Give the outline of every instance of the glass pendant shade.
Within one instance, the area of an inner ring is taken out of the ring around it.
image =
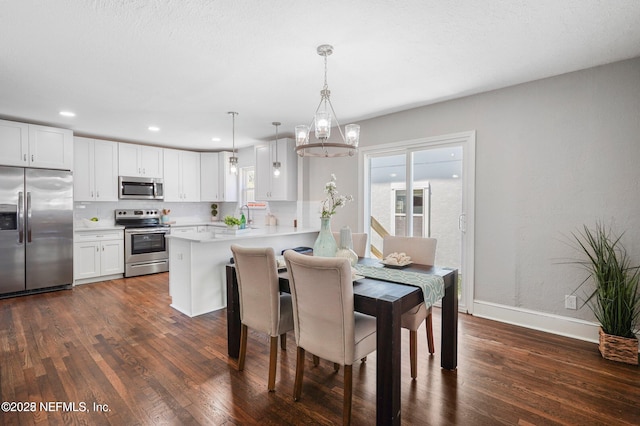
[[[237,174],[238,170],[237,169],[238,157],[235,156],[235,116],[238,115],[238,112],[230,111],[227,113],[232,116],[232,154],[229,158],[229,172],[232,174]]]
[[[299,125],[295,127],[296,146],[301,146],[307,143],[309,135],[309,126],[305,125]]]
[[[280,171],[281,163],[279,162],[274,162],[273,165],[273,175],[276,177],[280,176]]]
[[[353,146],[354,148],[358,147],[359,140],[360,126],[356,124],[349,124],[345,126],[346,143]]]
[[[318,139],[327,139],[330,137],[331,125],[331,114],[327,111],[318,111],[315,116],[315,134]]]
[[[229,165],[230,163],[229,172],[232,174],[237,174],[237,166],[238,158],[234,156],[233,156],[229,158]]]

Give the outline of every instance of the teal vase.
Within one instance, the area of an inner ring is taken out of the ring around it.
[[[313,256],[334,257],[337,250],[337,244],[331,232],[330,222],[330,218],[321,218],[321,228],[313,247]]]

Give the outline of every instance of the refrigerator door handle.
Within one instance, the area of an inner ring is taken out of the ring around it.
[[[27,223],[26,221],[27,227],[27,243],[31,243],[32,241],[32,232],[31,223],[32,215],[31,196],[31,192],[27,192]]]
[[[18,194],[18,243],[20,244],[24,243],[24,195],[21,190]]]

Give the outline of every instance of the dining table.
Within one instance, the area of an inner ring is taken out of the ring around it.
[[[376,317],[377,326],[376,373],[376,425],[401,425],[401,315],[424,301],[423,290],[418,287],[380,279],[364,277],[353,282],[354,310],[366,314]],[[444,284],[444,296],[441,301],[441,332],[440,347],[441,368],[454,371],[457,366],[457,356],[458,296],[457,292],[458,272],[455,268],[411,264],[402,269],[409,272],[442,276]],[[237,279],[234,264],[226,264],[227,303],[228,356],[237,359],[239,355],[241,323]],[[279,285],[282,292],[290,292],[287,270],[279,270]],[[357,264],[369,267],[384,267],[378,259],[360,258]]]

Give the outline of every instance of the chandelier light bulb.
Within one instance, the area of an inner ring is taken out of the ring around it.
[[[346,139],[346,143],[355,147],[359,146],[358,145],[359,140],[360,126],[356,124],[350,124],[345,126]]]
[[[296,143],[297,146],[303,145],[307,142],[309,135],[309,126],[303,125],[299,125],[295,127]]]

